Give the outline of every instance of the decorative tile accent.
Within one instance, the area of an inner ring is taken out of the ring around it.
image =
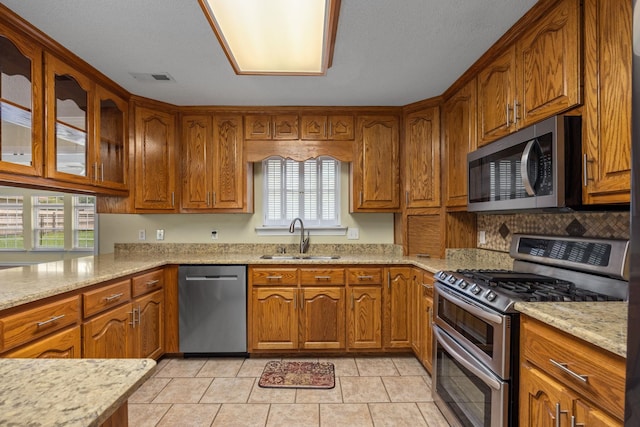
[[[510,231],[506,224],[504,223],[503,223],[498,230],[501,236],[505,239],[506,239],[510,232]]]
[[[543,234],[561,236],[573,235],[574,227],[569,226],[575,221],[585,229],[582,236],[624,239],[629,239],[630,211],[607,211],[603,212],[578,212],[556,213],[484,214],[478,214],[477,221],[478,230],[486,231],[486,244],[477,244],[477,248],[505,252],[509,252],[510,238],[505,238],[500,231],[503,225],[513,234],[519,233],[534,234]]]
[[[574,219],[565,229],[567,233],[571,236],[579,236],[577,237],[583,236],[586,232],[587,231],[585,227],[576,219]]]

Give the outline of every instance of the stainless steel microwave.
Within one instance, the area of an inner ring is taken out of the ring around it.
[[[555,116],[518,131],[468,154],[468,211],[513,211],[527,209],[542,209],[576,207],[581,203],[581,116]]]

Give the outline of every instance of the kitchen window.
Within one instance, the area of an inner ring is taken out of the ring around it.
[[[306,227],[314,228],[339,227],[340,221],[340,162],[330,157],[324,156],[300,162],[279,157],[272,157],[263,161],[264,186],[264,226],[269,227],[288,227],[292,220],[298,217],[302,218]]]
[[[33,218],[34,248],[43,249],[64,249],[64,218],[65,214],[64,207],[64,196],[33,196]]]
[[[15,250],[24,250],[23,202],[23,196],[0,196],[0,249]]]

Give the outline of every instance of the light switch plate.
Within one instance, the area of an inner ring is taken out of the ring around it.
[[[359,239],[359,228],[349,227],[347,233],[347,239],[351,240],[355,240]]]
[[[479,231],[479,244],[486,244],[486,233],[484,230],[480,230],[482,231]]]
[[[145,239],[146,241],[146,233],[145,229],[139,229],[138,232],[138,240],[144,241]]]
[[[156,240],[164,240],[164,231],[163,229],[160,229],[156,230]]]

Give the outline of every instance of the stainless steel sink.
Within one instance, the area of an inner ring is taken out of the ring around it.
[[[280,260],[324,260],[339,259],[341,256],[333,255],[263,255],[259,258],[263,259]]]

